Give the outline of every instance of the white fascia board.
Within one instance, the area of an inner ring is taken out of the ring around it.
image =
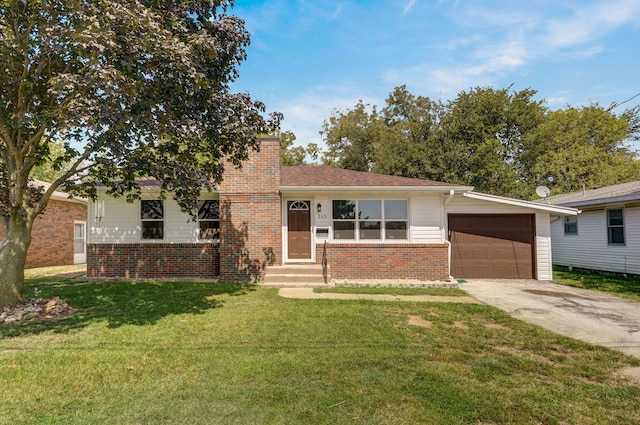
[[[73,198],[69,196],[69,194],[61,192],[55,191],[54,191],[51,197],[51,199],[53,199],[68,202],[77,203],[85,205],[88,205],[88,200],[85,198],[73,197]]]
[[[548,204],[543,204],[534,202],[502,197],[494,195],[485,194],[477,192],[470,192],[462,194],[467,198],[499,203],[509,205],[517,206],[532,209],[550,212],[560,215],[578,215],[581,211],[577,209]]]
[[[448,193],[452,190],[455,192],[467,192],[473,189],[472,187],[460,186],[455,187],[443,186],[280,186],[280,192],[298,192],[307,191],[330,192],[363,191],[378,192],[383,191],[388,192],[403,191],[444,192]]]
[[[56,190],[53,191],[50,198],[51,199],[63,201],[82,204],[87,205],[89,201],[85,198],[79,197],[71,197],[68,193]],[[39,180],[35,179],[29,184],[36,187],[42,186],[45,192],[47,190],[51,187],[51,183],[46,182]]]
[[[581,201],[568,202],[559,204],[560,205],[575,207],[588,206],[596,206],[609,204],[614,203],[621,203],[640,200],[640,196],[637,194],[632,194],[630,195],[597,199]]]

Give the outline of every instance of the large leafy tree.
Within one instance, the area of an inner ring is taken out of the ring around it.
[[[324,164],[357,171],[373,171],[375,166],[375,143],[385,139],[385,129],[376,107],[371,108],[360,100],[353,109],[345,111],[335,111],[329,119],[324,121],[322,133],[325,137],[327,149],[324,155]]]
[[[449,148],[450,164],[456,174],[453,182],[474,186],[476,190],[505,196],[520,196],[526,183],[522,178],[521,158],[524,152],[523,140],[544,121],[546,112],[543,102],[534,100],[535,91],[530,89],[514,92],[509,88],[497,90],[489,87],[477,88],[457,94],[457,98],[447,103],[447,110],[443,119],[443,136]]]
[[[535,100],[536,91],[529,89],[518,91],[482,87],[460,92],[453,100],[443,103],[409,93],[404,85],[394,89],[379,113],[376,106],[367,106],[360,102],[351,110],[336,113],[324,123],[329,154],[325,162],[339,167],[470,185],[483,192],[526,199],[535,198],[535,186],[548,185],[556,193],[640,179],[640,163],[635,152],[628,147],[629,142],[639,141],[640,123],[639,106],[619,114],[598,105],[576,108],[570,106],[551,112],[542,100]]]
[[[64,174],[65,174],[73,158],[68,156],[66,153],[64,142],[60,141],[54,141],[48,144],[49,153],[43,156],[50,158],[47,160],[34,167],[31,173],[31,177],[46,182],[52,182],[56,180]]]
[[[237,76],[237,65],[245,59],[249,36],[242,20],[226,13],[234,0],[2,0],[0,4],[0,184],[0,219],[5,237],[0,246],[0,306],[18,303],[23,297],[23,269],[34,220],[44,209],[53,191],[62,187],[74,194],[95,195],[96,185],[105,185],[111,194],[135,197],[139,190],[135,179],[150,177],[161,180],[163,189],[171,191],[185,212],[192,210],[200,190],[220,182],[225,162],[239,165],[251,149],[258,148],[257,134],[271,131],[262,115],[264,105],[251,99],[249,95],[230,93],[229,85]],[[46,191],[30,182],[33,169],[47,162],[67,165]],[[62,152],[49,148],[56,142],[64,145]]]
[[[441,102],[432,100],[426,97],[412,95],[404,85],[394,89],[387,98],[385,107],[381,111],[381,116],[386,130],[384,139],[375,142],[375,171],[380,173],[433,180],[445,180],[449,178],[447,174],[446,153],[440,135],[440,122],[444,108]]]
[[[318,158],[320,151],[316,143],[310,143],[306,146],[294,145],[295,140],[297,139],[295,135],[292,131],[288,130],[279,133],[281,148],[281,164],[284,166],[293,166],[308,165],[307,158],[308,157],[314,161]]]
[[[527,140],[522,162],[522,174],[533,185],[548,185],[555,194],[564,193],[599,186],[610,185],[640,179],[640,164],[635,153],[627,147],[626,143],[639,140],[638,128],[634,124],[637,120],[637,113],[631,109],[619,115],[601,106],[595,104],[587,107],[569,107],[549,113],[545,121]]]

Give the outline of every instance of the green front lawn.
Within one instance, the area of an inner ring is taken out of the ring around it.
[[[640,363],[620,353],[578,342],[516,320],[493,307],[465,304],[281,299],[276,290],[228,283],[82,282],[67,278],[47,278],[28,281],[27,297],[38,287],[44,297],[59,296],[78,309],[73,316],[59,321],[0,327],[0,424],[508,424],[635,424],[640,422],[640,386],[617,374],[622,369]]]
[[[86,273],[86,264],[72,264],[74,265],[54,266],[42,267],[25,269],[24,272],[26,278],[36,278],[56,275],[65,274],[79,274]]]
[[[561,284],[587,289],[605,292],[637,301],[640,301],[640,278],[598,274],[573,270],[569,271],[564,268],[554,267],[553,276],[554,281]]]

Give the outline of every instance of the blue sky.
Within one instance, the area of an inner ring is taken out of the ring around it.
[[[505,88],[512,84],[515,91],[530,88],[538,91],[538,99],[546,99],[548,108],[557,109],[568,105],[579,106],[596,102],[607,107],[613,102],[621,103],[640,93],[640,0],[373,0],[369,1],[313,0],[237,0],[231,13],[243,19],[252,36],[247,59],[240,67],[240,77],[232,86],[233,91],[249,92],[253,98],[265,102],[269,111],[284,112],[283,130],[291,130],[297,135],[297,144],[320,143],[321,124],[335,111],[354,107],[358,100],[381,106],[393,88],[405,84],[411,93],[435,99],[453,100],[460,91],[479,86]],[[639,96],[615,110],[640,104]]]

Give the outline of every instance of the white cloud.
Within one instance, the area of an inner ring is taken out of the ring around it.
[[[503,74],[519,67],[526,63],[528,53],[525,46],[514,40],[503,45],[487,47],[477,51],[475,61],[469,60],[462,64],[435,67],[431,64],[422,64],[403,69],[388,70],[383,76],[385,81],[395,86],[406,84],[412,89],[429,96],[437,96],[445,98],[451,98],[461,91],[471,87],[491,85]]]
[[[381,78],[394,85],[406,84],[428,95],[435,93],[449,97],[470,87],[489,85],[507,73],[527,66],[535,61],[560,55],[567,57],[591,56],[596,55],[604,50],[597,40],[620,26],[636,22],[640,17],[640,2],[636,0],[599,0],[590,4],[581,2],[572,8],[568,17],[551,19],[547,14],[557,12],[557,8],[534,9],[524,10],[520,7],[516,10],[509,5],[503,11],[475,6],[463,10],[463,4],[456,9],[457,17],[451,17],[468,30],[473,29],[472,34],[456,38],[439,46],[427,45],[430,50],[438,50],[438,57],[448,53],[449,66],[424,63],[402,68],[391,68],[386,70]]]
[[[335,19],[339,16],[343,9],[343,8],[342,4],[338,4],[334,13],[331,15],[330,20],[334,20]]]
[[[409,1],[405,6],[403,10],[402,15],[405,15],[410,12],[413,7],[416,3],[416,0],[409,0]]]
[[[568,104],[568,100],[566,97],[562,96],[558,96],[554,97],[547,97],[546,102],[547,106],[554,108],[554,107],[559,108],[563,107]]]
[[[640,3],[636,0],[610,0],[605,2],[601,2],[588,6],[581,5],[575,9],[575,14],[569,19],[560,20],[556,19],[550,20],[546,26],[544,40],[550,47],[555,48],[569,47],[589,42],[620,26],[637,21],[640,16]]]
[[[309,143],[315,143],[324,148],[320,133],[324,121],[328,119],[336,109],[341,111],[353,108],[360,99],[365,103],[378,104],[381,100],[373,99],[362,99],[353,93],[349,87],[315,87],[312,93],[301,94],[278,104],[272,105],[274,110],[278,110],[284,114],[285,118],[282,126],[282,130],[291,130],[296,136],[296,145],[305,145]]]

